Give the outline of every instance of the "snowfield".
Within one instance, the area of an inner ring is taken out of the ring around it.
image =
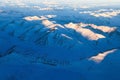
[[[84,6],[74,7],[70,7],[71,2],[64,6],[54,1],[52,2],[38,2],[42,4],[41,5],[29,3],[29,4],[26,3],[28,0],[26,2],[21,0],[13,1],[6,0],[1,2],[0,9],[0,80],[57,80],[120,80],[119,74],[120,74],[120,30],[120,8],[117,6],[110,9],[108,7],[110,6],[100,6],[95,8],[91,7]]]

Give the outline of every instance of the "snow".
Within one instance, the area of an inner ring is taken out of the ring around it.
[[[92,31],[91,30],[80,27],[79,26],[79,25],[71,23],[69,24],[67,24],[66,27],[75,29],[75,30],[81,34],[83,36],[89,39],[90,40],[97,40],[101,38],[105,38],[106,37],[100,34],[95,33]]]
[[[28,21],[38,20],[42,20],[40,18],[36,16],[31,16],[33,17],[29,16],[24,18],[24,19]]]
[[[38,80],[42,79],[43,80],[119,80],[120,68],[120,57],[119,59],[120,53],[120,25],[119,20],[120,22],[119,8],[117,5],[111,6],[107,6],[97,5],[101,7],[92,8],[94,4],[81,6],[82,4],[78,6],[72,5],[74,3],[70,3],[70,1],[65,1],[69,3],[64,3],[61,1],[47,1],[42,0],[39,2],[32,0],[30,1],[36,2],[35,4],[28,1],[19,0],[15,1],[6,0],[4,1],[1,1],[0,12],[0,80]],[[98,17],[94,16],[98,14]]]
[[[111,53],[113,53],[117,50],[115,49],[108,51],[101,53],[100,53],[96,56],[91,57],[90,60],[94,61],[98,63],[102,62],[106,56],[110,54]]]
[[[97,26],[92,24],[92,26],[91,24],[92,28],[100,30],[107,33],[113,32],[117,29],[114,27],[112,28],[108,26]]]
[[[42,23],[43,25],[48,26],[49,26],[53,24],[51,21],[47,20],[43,20]]]

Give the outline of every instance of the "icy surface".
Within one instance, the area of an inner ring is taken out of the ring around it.
[[[40,2],[30,0],[37,4],[29,2],[21,0],[1,0],[0,3],[0,80],[120,80],[119,74],[120,74],[120,29],[120,9],[118,5],[111,4],[110,6],[102,6],[104,5],[98,6],[93,4],[85,6],[84,7],[82,3],[80,6],[70,6],[72,3],[68,0],[68,3],[61,3],[54,1],[49,2],[40,0]],[[92,7],[95,6],[96,8]]]

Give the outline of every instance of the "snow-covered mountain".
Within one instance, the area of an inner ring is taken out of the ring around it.
[[[41,5],[29,3],[28,5],[27,1],[19,0],[15,1],[4,0],[6,1],[1,1],[0,12],[0,69],[0,79],[3,80],[34,80],[34,79],[38,80],[42,79],[43,80],[51,80],[49,79],[56,80],[94,80],[98,79],[99,80],[115,80],[113,79],[119,80],[120,67],[119,63],[120,59],[119,60],[120,46],[120,25],[119,21],[120,15],[120,9],[117,7],[113,7],[113,9],[108,9],[108,6],[101,9],[103,7],[90,8],[80,7],[82,6],[76,7],[67,7],[71,4],[69,2],[67,6],[62,6],[62,4],[58,4],[58,2],[52,1],[54,2],[40,1]]]

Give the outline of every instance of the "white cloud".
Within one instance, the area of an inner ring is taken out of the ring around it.
[[[53,10],[53,8],[48,7],[44,8],[40,8],[38,9],[42,11],[43,10],[44,11]]]
[[[80,8],[86,9],[87,8],[91,8],[88,6],[80,6]]]
[[[103,9],[99,9],[101,10],[93,11],[84,11],[79,13],[82,14],[89,14],[96,17],[106,17],[110,18],[116,16],[120,14],[120,10],[116,10],[110,9],[109,10]]]
[[[46,15],[47,18],[52,18],[56,17],[56,15]]]

